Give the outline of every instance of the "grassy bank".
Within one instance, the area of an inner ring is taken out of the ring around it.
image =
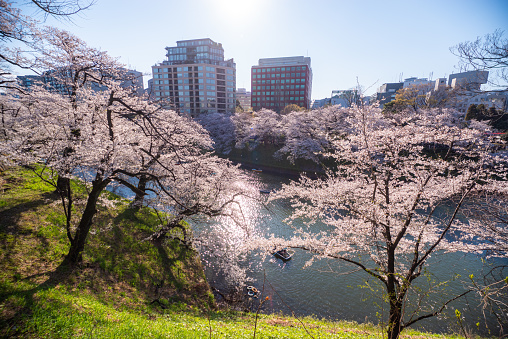
[[[181,246],[177,241],[155,244],[143,240],[159,225],[157,217],[147,209],[136,211],[129,209],[127,201],[107,192],[103,194],[101,205],[80,266],[72,270],[60,265],[70,245],[65,233],[65,221],[59,201],[52,188],[42,182],[28,171],[10,168],[0,173],[0,337],[45,338],[252,338],[256,324],[256,338],[382,338],[382,332],[378,327],[347,322],[332,322],[309,318],[301,319],[305,327],[298,319],[279,315],[259,315],[257,322],[255,314],[217,309],[196,252]],[[406,331],[403,338],[458,338],[458,336],[445,336]],[[79,182],[73,182],[77,191],[85,189]]]

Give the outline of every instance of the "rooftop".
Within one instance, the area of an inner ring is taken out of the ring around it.
[[[298,56],[292,56],[294,57],[289,57],[269,58],[265,58],[259,59],[258,64],[258,66],[273,66],[294,65],[300,65],[304,64],[309,66],[310,68],[311,64],[311,59],[310,57]]]

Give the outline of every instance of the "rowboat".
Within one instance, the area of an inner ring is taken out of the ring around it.
[[[283,249],[282,249],[273,253],[273,255],[283,260],[283,261],[287,261],[291,259],[294,252],[292,251],[290,251],[285,248]]]

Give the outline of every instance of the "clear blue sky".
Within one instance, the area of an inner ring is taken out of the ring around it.
[[[107,51],[113,56],[120,57],[120,61],[142,72],[151,72],[151,66],[165,59],[165,46],[176,46],[176,41],[208,37],[223,44],[226,58],[234,58],[237,65],[237,87],[250,88],[250,67],[257,64],[259,58],[303,55],[311,57],[313,73],[313,99],[329,97],[333,89],[346,89],[356,86],[357,76],[361,85],[369,88],[365,93],[372,94],[381,83],[398,81],[400,74],[405,78],[412,76],[427,77],[433,71],[433,79],[457,72],[458,59],[450,53],[449,48],[461,42],[473,40],[497,29],[505,30],[505,37],[508,37],[508,0],[421,0],[363,0],[203,0],[96,0],[95,4],[70,22],[47,19],[46,23],[71,31],[92,46]],[[43,19],[32,7],[26,6],[25,13]]]

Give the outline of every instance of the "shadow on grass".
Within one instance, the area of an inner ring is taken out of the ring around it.
[[[25,225],[31,222],[36,223],[40,223],[39,216],[34,216],[32,221],[28,216],[28,220],[21,222],[22,218],[26,216],[28,212],[36,213],[37,209],[46,205],[51,201],[58,199],[57,193],[47,192],[40,195],[38,199],[16,204],[10,207],[0,211],[0,238],[1,246],[0,259],[2,262],[1,267],[18,267],[17,259],[15,257],[16,252],[15,248],[19,245],[20,238],[30,236],[36,236],[38,240],[43,244],[42,248],[48,248],[50,245],[46,238],[37,234],[36,228]]]
[[[20,218],[24,212],[32,211],[41,206],[48,204],[48,201],[53,201],[58,199],[58,194],[52,192],[41,193],[38,199],[28,201],[23,203],[17,204],[6,209],[0,211],[0,233],[18,233],[22,231],[18,224]]]
[[[147,209],[139,209],[127,208],[114,218],[109,231],[96,235],[95,247],[90,250],[94,252],[92,260],[98,261],[102,268],[119,276],[124,281],[137,288],[144,296],[148,303],[159,305],[164,308],[174,302],[197,303],[192,300],[206,296],[209,288],[204,279],[199,277],[200,273],[204,278],[198,254],[192,249],[180,244],[178,240],[170,239],[152,242],[146,239],[155,232],[160,222],[155,215]],[[109,247],[102,258],[98,258],[102,251],[97,245],[106,243]]]
[[[0,319],[0,338],[25,337],[30,337],[30,333],[26,333],[26,329],[23,323],[29,320],[33,315],[33,311],[37,302],[35,295],[40,292],[51,289],[63,282],[70,276],[75,268],[70,267],[66,265],[61,264],[54,270],[36,274],[21,279],[25,281],[45,275],[49,276],[47,280],[32,288],[24,289],[14,287],[5,282],[0,283],[0,305],[5,306],[9,301],[16,304],[5,308],[9,311],[2,311]]]
[[[146,305],[158,300],[162,301],[161,306],[166,309],[170,304],[182,302],[203,304],[209,290],[201,268],[199,258],[194,250],[185,248],[176,241],[169,240],[159,243],[153,243],[145,240],[156,228],[159,223],[154,215],[147,210],[141,211],[126,209],[113,219],[108,212],[99,212],[94,220],[94,234],[90,234],[84,253],[87,258],[81,266],[70,267],[63,264],[51,253],[55,252],[59,255],[63,253],[61,248],[55,250],[56,244],[67,241],[65,233],[39,233],[37,227],[45,217],[45,212],[40,209],[58,197],[52,193],[42,193],[29,202],[18,203],[0,211],[0,338],[21,337],[28,337],[40,335],[35,328],[39,312],[44,312],[45,300],[40,300],[38,293],[53,289],[58,285],[65,285],[80,293],[92,293],[98,301],[118,305],[122,305],[124,295],[126,300],[139,300]],[[60,306],[52,307],[50,311],[57,312]],[[33,218],[26,213],[34,213],[33,221],[26,218]]]

